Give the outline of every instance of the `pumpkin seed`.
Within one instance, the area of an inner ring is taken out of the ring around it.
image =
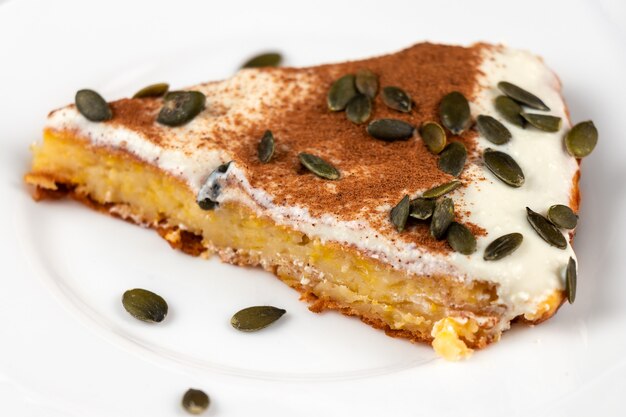
[[[502,92],[515,101],[534,109],[547,111],[551,109],[540,99],[536,96],[529,92],[509,82],[502,81],[498,83],[498,87]]]
[[[527,218],[532,227],[539,235],[543,239],[549,244],[558,248],[563,249],[567,248],[567,241],[561,232],[543,216],[531,210],[530,208],[526,207],[527,213]]]
[[[212,210],[218,205],[217,202],[221,189],[220,181],[225,175],[232,161],[222,164],[212,171],[206,181],[199,190],[196,200],[197,203],[202,210]]]
[[[169,93],[165,96],[163,106],[158,114],[157,121],[162,124],[173,127],[180,126],[188,122],[198,115],[205,107],[206,98],[203,93],[196,91],[178,91]]]
[[[523,111],[522,107],[516,102],[510,98],[506,96],[500,95],[495,100],[495,107],[497,111],[501,114],[504,119],[513,124],[520,127],[525,128],[525,119],[520,115]]]
[[[450,192],[456,189],[461,185],[461,181],[455,180],[436,186],[426,191],[422,194],[422,198],[428,199],[432,199],[437,198]]]
[[[410,201],[408,195],[405,195],[397,205],[393,207],[390,213],[391,222],[395,227],[398,232],[402,232],[406,224],[409,215],[410,209]]]
[[[508,185],[517,188],[524,184],[525,178],[521,168],[519,166],[511,156],[503,152],[494,150],[488,147],[483,154],[485,164],[494,175]]]
[[[571,305],[575,300],[576,295],[577,279],[577,268],[576,261],[570,256],[566,270],[565,289],[568,301]]]
[[[258,146],[258,156],[259,160],[263,163],[268,163],[274,154],[275,146],[274,138],[272,133],[270,130],[266,130]]]
[[[410,202],[410,209],[409,216],[415,218],[419,220],[427,220],[432,216],[435,205],[435,201],[431,199],[420,198],[416,198]]]
[[[562,122],[562,118],[550,115],[539,114],[522,112],[521,115],[530,125],[540,130],[547,132],[556,132],[560,130]]]
[[[280,65],[282,61],[282,55],[277,52],[267,52],[255,56],[251,58],[243,64],[241,68],[249,68],[272,67],[276,67]]]
[[[398,140],[407,140],[413,136],[415,129],[413,126],[406,122],[396,119],[378,119],[369,123],[367,127],[367,131],[369,135],[377,139],[389,142],[392,142]]]
[[[86,118],[91,121],[97,122],[111,119],[113,115],[109,104],[95,91],[87,89],[82,89],[77,92],[75,96],[75,104],[79,112]]]
[[[438,166],[440,170],[456,177],[458,177],[462,171],[464,167],[467,156],[467,151],[465,145],[460,142],[450,142],[441,153],[438,162]]]
[[[432,236],[439,240],[443,238],[449,226],[452,222],[454,218],[454,202],[449,198],[444,198],[436,202],[433,212],[430,227],[430,232]]]
[[[169,84],[165,83],[157,83],[145,87],[138,91],[133,95],[133,98],[160,97],[165,95],[169,89]]]
[[[498,260],[503,258],[514,252],[521,244],[523,240],[523,235],[520,233],[511,233],[499,237],[493,241],[486,247],[483,258],[485,261]]]
[[[569,154],[577,158],[582,158],[588,156],[596,146],[598,138],[598,132],[593,122],[591,121],[587,121],[576,124],[565,136],[565,142],[566,148]]]
[[[548,210],[547,216],[548,220],[556,226],[566,229],[573,229],[577,226],[578,217],[573,211],[570,207],[563,205],[552,205]]]
[[[409,95],[403,90],[397,87],[393,86],[388,86],[383,88],[381,96],[384,103],[389,107],[395,110],[402,112],[410,112],[412,105],[412,101]]]
[[[317,156],[311,154],[305,153],[300,153],[298,157],[303,166],[304,166],[310,171],[319,177],[331,180],[335,180],[339,178],[340,174],[338,170],[332,165],[321,158]]]
[[[510,132],[503,124],[493,117],[486,115],[479,115],[476,120],[476,125],[479,132],[484,138],[495,144],[500,145],[508,142],[512,136]]]
[[[357,90],[371,99],[374,99],[378,90],[378,76],[371,71],[367,69],[360,69],[356,74],[355,81],[355,85]]]
[[[455,135],[459,135],[466,129],[469,127],[471,119],[470,107],[468,101],[462,93],[455,91],[444,96],[439,106],[439,112],[442,123],[448,129]]]
[[[203,413],[209,406],[210,402],[208,395],[204,392],[200,390],[189,388],[191,389],[187,390],[182,399],[182,405],[185,410],[191,414],[195,415]]]
[[[456,222],[452,222],[448,227],[446,236],[448,243],[454,251],[458,252],[465,255],[470,255],[476,251],[476,239],[469,229],[465,226]]]
[[[424,143],[430,152],[434,154],[439,154],[444,148],[446,144],[446,134],[442,126],[435,122],[425,122],[419,129],[420,136],[421,136]]]
[[[255,306],[243,309],[234,314],[231,319],[231,324],[235,329],[246,332],[251,332],[260,330],[268,326],[276,321],[286,313],[286,310],[271,306]]]
[[[122,303],[127,312],[139,320],[146,322],[161,322],[166,316],[168,312],[168,306],[165,300],[160,296],[148,290],[136,288],[138,289],[127,290],[122,296]]]
[[[350,101],[347,105],[346,110],[346,115],[347,119],[356,124],[361,124],[367,121],[370,117],[372,109],[371,101],[369,97],[363,94],[356,94]]]
[[[341,77],[332,84],[327,96],[327,100],[328,108],[332,111],[340,111],[344,110],[350,101],[357,93],[355,85],[355,75],[349,74]]]

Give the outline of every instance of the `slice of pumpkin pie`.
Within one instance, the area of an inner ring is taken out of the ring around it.
[[[571,129],[558,78],[534,54],[480,43],[467,48],[424,43],[390,55],[365,60],[305,68],[261,68],[240,70],[233,78],[165,93],[166,85],[150,87],[133,98],[107,102],[93,90],[78,91],[76,103],[49,113],[42,143],[34,145],[32,171],[25,177],[39,199],[67,194],[97,209],[154,229],[174,247],[194,255],[216,254],[226,263],[261,266],[298,291],[314,313],[330,308],[356,317],[390,335],[432,344],[439,354],[454,360],[499,339],[514,319],[537,323],[551,317],[566,298],[574,300],[576,267],[570,243],[577,218],[579,165],[577,159],[593,148],[595,129],[590,121]]]

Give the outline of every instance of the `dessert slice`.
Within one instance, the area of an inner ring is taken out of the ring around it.
[[[535,324],[552,316],[568,294],[573,299],[575,268],[573,250],[564,237],[573,237],[541,216],[558,203],[571,218],[578,209],[578,161],[567,153],[562,137],[571,128],[557,77],[535,55],[499,46],[477,44],[467,48],[423,43],[394,54],[366,60],[299,69],[279,68],[243,69],[229,80],[202,84],[161,97],[142,97],[105,103],[95,92],[81,91],[75,103],[49,114],[42,143],[33,146],[33,166],[25,181],[35,186],[35,199],[69,195],[100,210],[157,230],[172,246],[194,255],[213,254],[232,264],[261,266],[301,293],[314,313],[330,308],[355,317],[392,335],[432,344],[441,355],[454,360],[497,340],[516,317]],[[547,224],[529,223],[528,207]]]

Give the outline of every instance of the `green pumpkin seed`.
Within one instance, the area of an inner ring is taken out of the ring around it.
[[[522,104],[537,110],[543,110],[547,111],[551,109],[540,99],[536,96],[529,92],[509,82],[502,81],[498,83],[498,88],[505,94],[512,99]]]
[[[521,186],[525,183],[525,178],[522,170],[512,157],[506,153],[487,148],[483,155],[485,164],[494,175],[508,185],[516,188]]]
[[[113,116],[112,111],[108,103],[95,91],[87,89],[82,89],[77,92],[75,96],[75,104],[79,112],[88,120],[96,122],[110,120]]]
[[[381,96],[383,101],[386,105],[392,109],[402,112],[410,112],[412,105],[412,100],[410,96],[403,90],[397,87],[393,86],[389,86],[383,88]]]
[[[347,105],[346,110],[346,115],[347,119],[356,124],[361,124],[367,121],[370,117],[372,109],[372,104],[370,98],[363,94],[356,94],[350,101]]]
[[[163,106],[158,114],[157,121],[162,124],[173,127],[180,126],[190,121],[198,115],[205,107],[206,98],[203,93],[196,91],[179,91],[167,93],[164,99]]]
[[[563,249],[567,248],[567,241],[561,232],[543,216],[531,210],[530,208],[526,207],[527,213],[527,218],[532,227],[539,235],[543,239],[549,244],[558,248]]]
[[[523,240],[523,235],[520,233],[511,233],[499,237],[493,241],[486,247],[483,258],[487,261],[502,259],[515,251],[521,244]]]
[[[500,145],[508,142],[512,136],[510,132],[503,124],[493,117],[486,115],[479,115],[476,120],[476,125],[479,132],[484,138],[495,144]]]
[[[467,156],[467,151],[465,145],[460,142],[450,142],[439,155],[438,166],[440,170],[456,177],[458,177],[462,171],[464,167]]]
[[[389,142],[392,142],[398,140],[407,140],[413,136],[415,130],[414,126],[401,120],[395,119],[378,119],[369,123],[367,127],[367,131],[369,135],[377,139]]]
[[[447,237],[447,241],[451,248],[455,251],[465,255],[469,255],[475,252],[477,244],[474,236],[466,226],[456,222],[452,222],[448,227],[446,237]]]
[[[258,156],[259,160],[263,163],[268,163],[271,159],[274,153],[275,147],[275,143],[273,135],[270,130],[266,130],[258,146]]]
[[[272,67],[276,67],[280,65],[282,61],[282,55],[277,52],[269,52],[257,55],[251,58],[242,65],[241,68],[249,68]]]
[[[148,290],[136,288],[138,289],[127,290],[122,296],[122,303],[127,312],[139,320],[146,322],[161,322],[166,316],[168,312],[168,306],[165,300],[160,296]]]
[[[327,96],[327,100],[328,108],[332,111],[340,111],[344,110],[350,101],[357,93],[355,85],[355,75],[349,74],[341,77],[332,84]]]
[[[565,289],[568,301],[571,305],[575,300],[576,295],[577,279],[577,268],[576,261],[570,256],[566,270]]]
[[[559,117],[548,115],[522,112],[521,115],[530,125],[540,130],[547,132],[556,132],[560,130],[562,123],[562,119]]]
[[[553,205],[548,209],[547,217],[555,226],[560,227],[566,229],[573,229],[577,226],[578,217],[573,211],[570,207],[563,205]]]
[[[157,83],[145,87],[140,90],[133,95],[133,99],[134,98],[161,97],[165,95],[169,89],[169,84],[165,83]]]
[[[357,90],[371,99],[374,99],[378,90],[378,76],[371,71],[367,69],[362,69],[356,72],[355,85]]]
[[[182,405],[185,410],[191,414],[197,415],[202,413],[209,407],[210,401],[208,395],[204,392],[200,390],[194,389],[189,389],[184,395],[182,399]]]
[[[500,113],[503,118],[509,122],[517,126],[524,128],[525,126],[525,119],[520,115],[523,111],[522,107],[516,102],[510,98],[506,96],[500,95],[495,100],[495,106],[496,110]]]
[[[470,126],[471,116],[469,104],[464,95],[459,92],[455,91],[445,96],[440,103],[439,108],[440,119],[441,119],[443,125],[455,135],[459,135]]]
[[[576,124],[565,136],[565,142],[566,148],[569,154],[577,158],[582,158],[588,156],[596,146],[598,138],[598,132],[593,122],[591,121],[587,121]]]
[[[270,306],[255,306],[243,309],[233,315],[231,319],[231,324],[235,329],[246,332],[251,332],[260,330],[268,326],[276,321],[286,313],[286,310]]]
[[[402,232],[406,224],[409,215],[410,209],[410,202],[409,198],[406,194],[399,203],[394,207],[392,209],[390,213],[391,222],[395,227],[398,232]]]
[[[210,173],[207,179],[200,189],[196,197],[196,202],[202,210],[212,210],[218,205],[217,200],[221,191],[221,181],[228,170],[232,161],[220,165]]]
[[[303,166],[316,175],[322,178],[331,180],[335,180],[339,178],[340,174],[338,170],[332,165],[321,158],[317,156],[311,154],[305,153],[300,153],[298,157]]]
[[[432,215],[434,210],[435,204],[435,200],[422,198],[416,198],[410,202],[410,209],[409,216],[415,218],[419,220],[425,220],[429,219]]]
[[[454,218],[454,202],[449,198],[444,198],[436,202],[431,221],[430,228],[430,232],[432,236],[439,240],[443,238],[449,226],[452,222]]]
[[[446,144],[446,134],[442,126],[435,122],[425,122],[419,129],[420,136],[421,136],[424,143],[430,152],[434,154],[439,154],[444,148]]]
[[[426,191],[422,194],[422,198],[428,199],[432,199],[437,198],[448,193],[458,188],[462,184],[461,181],[455,180],[436,186]]]

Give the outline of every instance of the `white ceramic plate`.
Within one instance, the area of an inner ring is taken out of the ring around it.
[[[626,145],[623,140],[626,61],[624,47],[624,7],[618,3],[524,1],[517,3],[477,1],[408,2],[250,2],[245,4],[175,1],[12,1],[0,7],[0,165],[1,175],[0,384],[0,416],[184,416],[178,401],[188,386],[206,390],[214,400],[207,416],[425,415],[507,416],[618,415],[626,382],[626,271],[623,253],[626,247]],[[602,136],[595,153],[583,162],[581,222],[575,244],[580,266],[577,304],[565,306],[552,320],[534,328],[516,326],[501,342],[458,364],[436,359],[430,348],[386,337],[383,333],[336,313],[311,314],[293,291],[265,272],[193,258],[171,250],[155,233],[93,212],[71,201],[33,203],[21,179],[29,164],[28,144],[39,139],[47,111],[72,101],[75,90],[89,86],[111,99],[127,95],[150,82],[167,81],[176,87],[229,76],[247,56],[268,48],[282,50],[289,65],[306,65],[391,52],[422,40],[467,44],[481,39],[536,51],[560,75],[574,122],[593,118]],[[167,322],[150,327],[129,317],[120,305],[121,292],[132,287],[146,287],[164,295],[171,307]],[[271,328],[251,336],[230,329],[229,316],[240,307],[266,303],[285,307],[289,314]]]

